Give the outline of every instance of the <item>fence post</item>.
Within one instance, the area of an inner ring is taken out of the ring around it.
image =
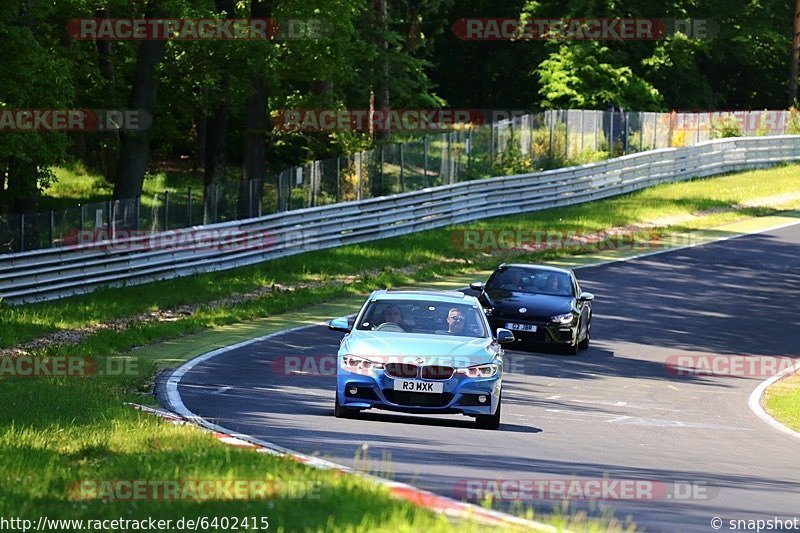
[[[612,158],[614,157],[614,130],[615,112],[616,114],[615,108],[612,107],[612,109],[610,112],[610,127],[608,143],[609,145],[609,157]]]
[[[342,201],[341,198],[340,188],[341,176],[341,157],[337,155],[336,160],[336,187],[337,203]]]
[[[385,158],[384,145],[380,145],[380,190],[382,195],[385,191],[385,184],[384,179],[385,175],[384,170],[385,162]]]
[[[428,187],[428,135],[423,136],[423,187],[426,188]]]
[[[49,233],[50,247],[52,248],[53,247],[55,227],[54,216],[54,210],[50,208],[49,227]]]
[[[140,194],[135,200],[135,225],[134,229],[138,230],[139,228],[140,218],[141,196]]]
[[[569,158],[569,108],[564,112],[566,113],[565,124],[565,163]]]
[[[85,225],[85,219],[84,204],[78,204],[80,214],[79,217],[79,244],[82,243],[82,238],[83,232]]]
[[[25,229],[24,220],[25,215],[23,211],[21,214],[20,212],[20,235],[19,252],[24,252]]]
[[[111,199],[106,201],[107,219],[107,229],[110,236],[112,229],[112,212],[111,214],[112,207],[112,203]]]
[[[188,226],[192,227],[192,188],[189,186],[187,189],[187,196]]]
[[[400,193],[404,192],[404,158],[403,143],[398,143],[399,151],[399,158],[400,168],[399,177],[399,181]]]
[[[582,153],[584,150],[584,122],[585,110],[581,108],[580,113],[581,120],[580,131],[580,152]]]
[[[549,125],[549,146],[548,153],[550,158],[552,159],[553,153],[553,122],[552,117],[553,111],[551,110],[545,115],[547,119],[549,115],[548,121]]]
[[[249,179],[248,182],[248,218],[253,218],[253,179]]]
[[[164,230],[169,230],[169,192],[164,190]]]

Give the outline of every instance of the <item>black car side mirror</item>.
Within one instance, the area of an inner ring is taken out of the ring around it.
[[[485,283],[481,282],[472,282],[469,287],[473,290],[479,291],[483,291],[485,287]]]
[[[587,292],[581,292],[580,296],[579,297],[579,301],[581,301],[585,302],[594,300],[595,296],[591,293]]]

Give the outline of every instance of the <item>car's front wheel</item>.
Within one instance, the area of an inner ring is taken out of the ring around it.
[[[498,405],[496,411],[493,415],[476,415],[476,425],[479,429],[498,430],[500,426],[500,422],[502,399],[502,395],[498,401]]]
[[[353,409],[342,406],[339,401],[338,392],[335,397],[334,416],[337,418],[352,418],[356,415],[357,411],[356,409]]]
[[[579,344],[579,348],[582,350],[586,350],[589,348],[591,331],[591,323],[590,321],[587,325],[586,333],[584,338]]]

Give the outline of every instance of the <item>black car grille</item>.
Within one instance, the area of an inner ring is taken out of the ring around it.
[[[413,364],[397,363],[387,363],[385,366],[385,374],[390,377],[395,378],[416,378],[418,373],[418,366]]]
[[[453,393],[433,394],[396,391],[391,389],[384,389],[383,392],[388,401],[395,404],[413,407],[444,407],[452,401],[453,397]]]
[[[436,365],[422,366],[421,372],[421,376],[423,379],[436,380],[448,380],[453,376],[455,369],[450,366]]]

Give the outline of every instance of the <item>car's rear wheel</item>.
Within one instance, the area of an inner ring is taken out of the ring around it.
[[[340,404],[338,394],[337,392],[335,399],[334,416],[337,418],[354,418],[358,410],[345,407]]]
[[[500,421],[502,400],[502,395],[498,401],[498,405],[495,414],[491,415],[476,415],[476,425],[479,429],[498,430],[500,425]]]

